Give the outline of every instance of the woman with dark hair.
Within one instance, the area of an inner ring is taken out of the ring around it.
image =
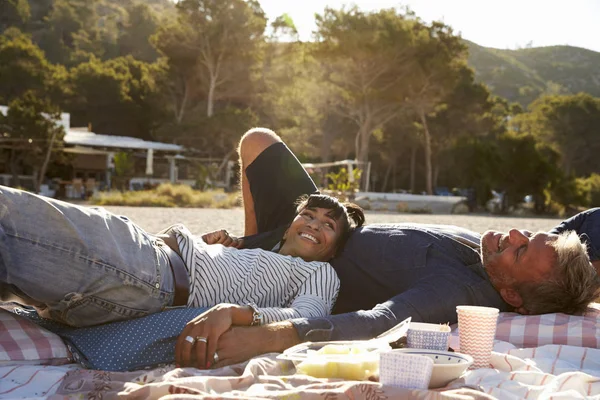
[[[208,246],[194,238],[179,226],[167,230],[171,237],[175,236],[183,259],[189,264],[198,266],[190,273],[192,283],[188,306],[206,306],[222,303],[189,322],[179,337],[176,349],[176,359],[182,365],[188,365],[193,352],[196,358],[196,365],[209,367],[214,358],[218,337],[233,325],[261,325],[266,323],[308,316],[316,317],[330,314],[339,290],[339,281],[334,269],[327,263],[345,243],[352,230],[364,224],[365,219],[361,207],[351,203],[342,203],[334,197],[318,194],[298,198],[296,216],[288,226],[279,245],[272,251],[257,249],[238,249],[231,245],[227,247],[215,244]],[[229,252],[229,257],[222,257],[226,262],[215,267],[215,261],[207,259],[217,253],[223,256]],[[252,270],[248,272],[247,265],[253,265]]]
[[[114,215],[101,208],[87,208],[0,186],[0,301],[11,301],[35,307],[40,315],[75,327],[88,326],[147,315],[173,306],[206,307],[217,305],[189,323],[179,339],[177,348],[189,357],[193,346],[199,365],[208,365],[204,360],[213,360],[218,337],[232,325],[257,325],[291,318],[324,316],[330,313],[339,289],[339,281],[333,268],[327,263],[352,229],[363,224],[364,216],[359,206],[345,205],[330,196],[312,195],[299,204],[298,213],[287,229],[278,253],[257,249],[238,249],[217,244],[209,245],[200,237],[194,236],[182,225],[172,226],[159,235],[149,234],[125,217]]]

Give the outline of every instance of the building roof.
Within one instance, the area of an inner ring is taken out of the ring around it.
[[[93,147],[123,149],[151,149],[159,151],[166,151],[177,152],[184,151],[184,147],[179,145],[159,142],[148,141],[132,137],[118,136],[97,134],[87,131],[87,128],[70,128],[64,136],[64,141],[66,145]]]

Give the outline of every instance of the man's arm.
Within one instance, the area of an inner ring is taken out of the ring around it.
[[[363,327],[368,327],[369,334],[364,329],[360,331],[367,338],[373,337],[387,330],[397,324],[396,320],[385,306],[379,304],[375,309],[368,311],[362,311],[320,318],[294,320],[278,322],[257,327],[245,327],[237,326],[232,328],[220,336],[217,347],[217,352],[220,361],[212,367],[216,368],[242,362],[259,355],[274,352],[281,352],[295,345],[308,340],[315,341],[321,340],[316,336],[328,337],[333,330],[337,332],[349,328],[358,323]],[[313,332],[310,339],[306,334],[307,329]],[[299,332],[303,334],[302,339]]]
[[[372,310],[355,312],[330,316],[321,318],[299,319],[274,323],[258,327],[233,327],[220,336],[217,346],[217,352],[220,361],[212,367],[216,368],[242,362],[259,355],[272,352],[282,352],[288,348],[305,341],[321,341],[341,339],[364,339],[374,337],[394,326],[400,322],[386,305],[378,305]],[[343,332],[352,336],[345,337]],[[385,303],[390,303],[393,299]],[[358,336],[353,334],[358,332]]]
[[[368,311],[359,311],[320,318],[299,319],[258,327],[234,327],[220,337],[218,347],[219,360],[223,360],[221,352],[230,361],[220,366],[243,361],[254,356],[270,352],[280,352],[296,344],[306,341],[317,341],[370,339],[384,332],[410,316],[415,322],[422,321],[433,323],[456,323],[456,305],[481,305],[497,307],[504,311],[504,304],[501,298],[488,283],[484,281],[467,283],[464,276],[440,275],[424,280],[410,290],[400,294]]]
[[[576,215],[564,221],[549,232],[557,234],[567,231],[575,231],[588,246],[588,254],[592,263],[599,275],[600,275],[600,208],[592,208]]]
[[[222,335],[220,336],[217,346],[217,353],[220,361],[212,367],[217,368],[245,361],[253,357],[263,354],[274,352],[280,352],[301,342],[295,329],[291,322],[287,321],[283,321],[261,326],[249,327],[234,326]]]

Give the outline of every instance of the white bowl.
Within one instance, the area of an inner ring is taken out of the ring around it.
[[[432,359],[434,363],[431,379],[429,384],[429,388],[437,388],[444,387],[453,380],[459,378],[473,362],[473,358],[469,355],[455,352],[442,351],[436,350],[403,348],[403,349],[392,350],[409,354],[420,355],[428,357]]]

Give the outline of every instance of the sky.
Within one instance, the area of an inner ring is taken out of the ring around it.
[[[568,45],[586,48],[600,52],[600,0],[427,0],[353,0],[258,0],[270,19],[287,12],[293,19],[303,41],[310,40],[315,29],[314,14],[322,12],[325,7],[340,8],[345,4],[354,4],[364,10],[408,6],[424,21],[441,20],[450,26],[464,38],[483,46],[504,49],[516,49],[530,44],[534,47],[556,45]]]

